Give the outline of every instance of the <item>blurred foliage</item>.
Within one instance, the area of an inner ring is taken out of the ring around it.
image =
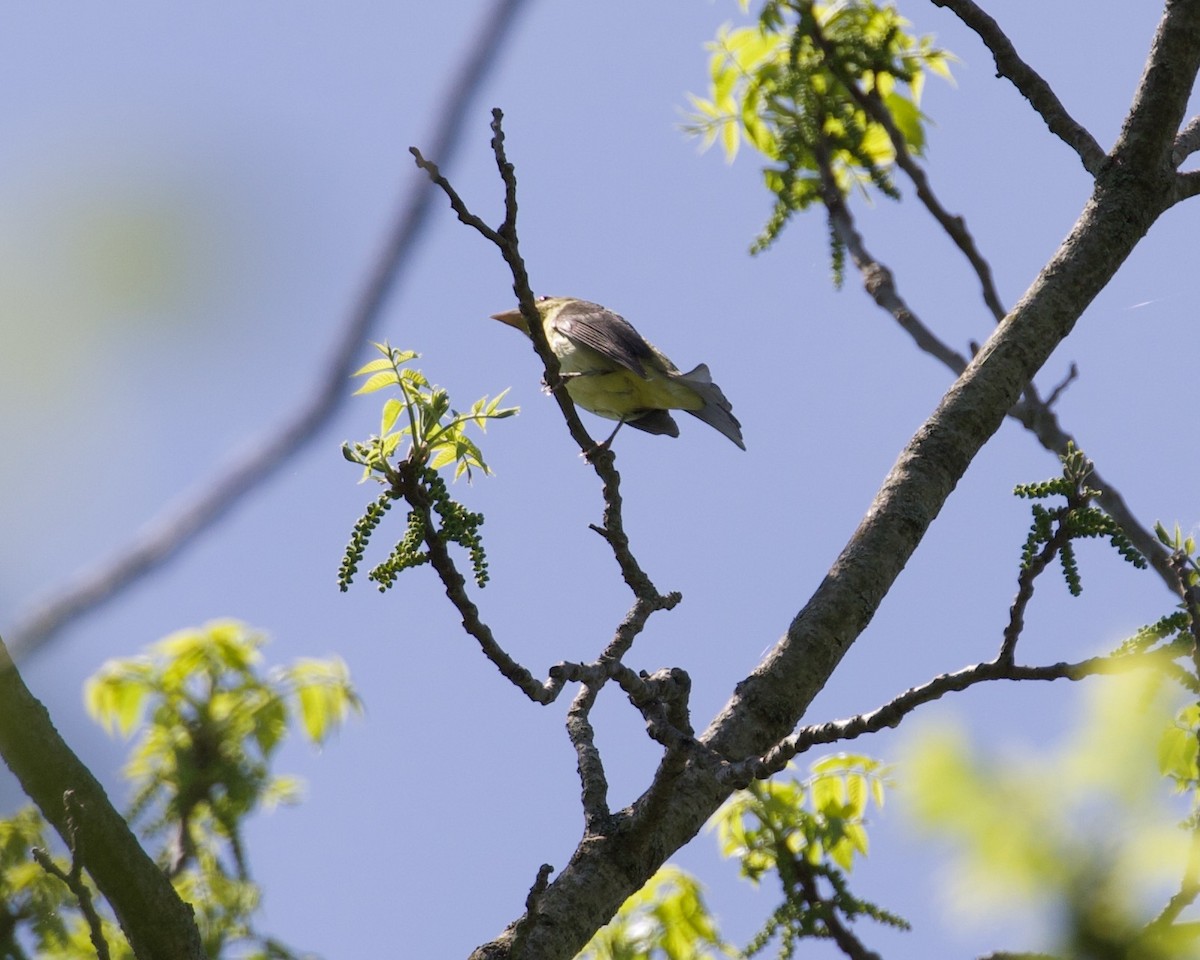
[[[709,958],[738,956],[738,951],[721,939],[715,919],[706,905],[701,884],[686,871],[669,864],[660,869],[640,890],[626,901],[613,921],[599,930],[576,960],[705,960]]]
[[[897,158],[893,135],[900,136],[907,152],[920,156],[925,144],[924,117],[918,106],[927,71],[949,78],[950,55],[934,46],[931,37],[915,37],[893,6],[862,0],[815,3],[810,0],[767,0],[755,25],[735,28],[726,24],[710,44],[708,97],[690,96],[693,112],[684,128],[708,146],[719,140],[730,163],[743,141],[771,161],[764,169],[764,182],[774,198],[774,210],[751,250],[758,253],[772,244],[794,213],[827,201],[826,190],[845,196],[855,186],[866,194],[871,185],[890,198],[899,197],[889,171]],[[891,132],[879,118],[886,116]]]
[[[666,865],[636,894],[627,900],[611,923],[599,931],[581,954],[578,960],[715,960],[718,956],[754,957],[775,942],[779,957],[790,957],[804,938],[829,939],[862,915],[905,929],[905,921],[849,893],[846,878],[857,856],[867,855],[866,813],[871,802],[882,807],[888,771],[877,761],[865,756],[838,754],[813,762],[806,780],[792,778],[758,782],[734,794],[710,820],[723,856],[738,861],[741,875],[757,885],[768,875],[780,879],[784,897],[745,950],[738,950],[722,938],[714,915],[707,909],[699,882],[677,867]]]
[[[490,473],[478,444],[466,432],[471,424],[484,431],[488,421],[514,416],[520,408],[499,406],[507,390],[494,398],[482,397],[464,414],[453,409],[446,390],[432,385],[420,371],[404,366],[419,355],[412,351],[400,351],[385,343],[374,345],[383,356],[361,367],[354,375],[367,378],[355,395],[396,388],[401,396],[385,400],[379,433],[364,441],[343,444],[344,458],[363,467],[362,481],[371,477],[386,487],[356,523],[339,570],[338,584],[346,592],[364,555],[370,538],[394,500],[403,499],[410,505],[405,532],[386,559],[367,574],[383,591],[392,586],[401,571],[429,562],[426,538],[436,538],[441,544],[456,543],[468,550],[476,583],[482,588],[488,580],[486,559],[479,530],[484,516],[470,511],[449,496],[448,489],[438,470],[454,465],[454,480],[465,474],[470,481],[474,470]]]
[[[1101,680],[1094,686],[1074,734],[1056,753],[1000,758],[985,755],[961,730],[946,725],[927,731],[912,743],[905,779],[915,817],[932,836],[951,839],[960,860],[950,888],[963,909],[989,919],[1019,910],[1027,922],[1029,911],[1039,912],[1054,942],[1047,947],[1054,956],[1133,960],[1171,960],[1198,955],[1200,924],[1181,918],[1196,896],[1197,845],[1195,813],[1181,823],[1163,788],[1163,774],[1196,799],[1196,709],[1190,706],[1176,713],[1159,672],[1144,671]],[[1162,743],[1157,755],[1147,745]]]
[[[136,739],[125,773],[135,791],[130,822],[142,822],[142,834],[183,898],[192,904],[207,953],[212,959],[281,960],[295,956],[288,947],[256,931],[252,921],[260,901],[260,890],[250,877],[240,834],[248,816],[257,809],[299,799],[299,781],[270,773],[271,760],[295,721],[312,743],[323,744],[359,704],[342,661],[299,660],[291,666],[263,670],[260,649],[266,637],[236,621],[222,620],[170,635],[143,656],[107,662],[88,682],[85,695],[89,711],[109,732]],[[23,958],[29,946],[37,957],[67,960],[95,956],[84,914],[69,888],[30,859],[33,849],[46,850],[47,827],[38,812],[30,806],[0,824],[0,957]],[[106,906],[98,908],[97,917],[112,958],[133,956]],[[71,870],[65,858],[54,858],[64,873]],[[93,889],[92,903],[104,903]]]

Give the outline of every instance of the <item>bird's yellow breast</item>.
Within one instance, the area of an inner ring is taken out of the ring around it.
[[[632,419],[638,414],[653,410],[671,409],[692,410],[699,409],[703,404],[701,398],[687,386],[661,376],[646,380],[622,369],[604,373],[592,372],[570,377],[567,381],[567,391],[576,404],[597,415],[613,420]],[[569,372],[564,363],[563,372]]]

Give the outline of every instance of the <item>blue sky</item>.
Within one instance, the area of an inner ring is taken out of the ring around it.
[[[72,571],[95,562],[284,419],[305,398],[413,173],[407,147],[427,145],[435,108],[486,4],[126,3],[110,9],[55,2],[0,10],[0,338],[0,473],[6,578],[0,586],[0,632]],[[850,535],[896,455],[951,381],[864,296],[854,276],[832,289],[823,220],[800,217],[766,255],[746,254],[769,209],[754,156],[701,155],[679,129],[688,91],[704,91],[707,40],[739,11],[733,2],[530,2],[469,120],[461,155],[446,171],[472,208],[497,221],[502,193],[488,146],[490,107],[501,106],[521,193],[520,234],[535,291],[597,300],[621,312],[683,368],[707,361],[745,427],[746,454],[689,417],[677,441],[624,430],[616,443],[634,549],[661,589],[681,589],[685,603],[653,621],[630,663],[649,670],[678,664],[694,678],[693,717],[702,728],[787,625]],[[565,864],[581,827],[574,756],[562,728],[566,702],[537,709],[505,684],[466,638],[426,567],[381,598],[366,584],[342,596],[333,582],[349,529],[370,496],[338,446],[376,428],[376,402],[356,398],[320,436],[177,559],[63,634],[27,666],[27,679],[76,748],[118,793],[123,750],[84,718],[79,686],[107,657],[129,655],[178,627],[231,615],[272,633],[271,660],[338,653],[348,661],[368,710],[320,754],[295,743],[280,767],[308,778],[306,803],[256,819],[249,841],[254,872],[267,891],[265,929],[330,958],[404,947],[407,956],[463,956],[517,915],[539,863]],[[423,369],[462,403],[509,386],[522,414],[491,429],[485,449],[496,475],[457,492],[483,513],[493,582],[479,597],[484,618],[533,673],[598,652],[630,602],[602,542],[586,526],[600,515],[596,481],[570,444],[526,342],[486,317],[513,302],[500,256],[438,201],[426,239],[389,303],[379,336],[423,353]],[[1038,380],[1051,386],[1077,361],[1081,374],[1059,404],[1062,419],[1143,520],[1197,525],[1197,446],[1180,443],[1198,346],[1194,317],[1195,211],[1185,206],[1163,217]],[[871,625],[811,709],[809,721],[856,714],[933,675],[993,656],[1005,621],[1029,510],[1011,486],[1055,475],[1058,463],[1009,423],[979,456]],[[923,106],[932,119],[926,165],[945,206],[965,217],[1011,305],[1069,230],[1088,193],[1087,174],[948,13],[910,1],[901,11],[959,57],[953,85],[931,80]],[[1106,149],[1116,136],[1157,18],[1155,4],[989,4],[1020,51]],[[992,326],[967,266],[904,188],[905,202],[854,206],[870,250],[891,267],[908,302],[959,351]],[[1099,652],[1170,607],[1162,585],[1097,549],[1081,549],[1085,594],[1078,602],[1050,575],[1031,608],[1023,658],[1046,663]],[[926,856],[893,805],[872,828],[872,855],[857,874],[863,893],[918,924],[908,936],[865,930],[866,941],[895,959],[1026,945],[994,930],[956,926],[941,916],[937,861]],[[1009,687],[969,692],[930,707],[928,718],[963,717],[989,746],[1022,752],[1054,741],[1071,714],[1077,690]],[[635,798],[657,762],[634,713],[609,690],[596,715],[616,804]],[[704,834],[678,860],[702,875],[731,936],[745,938],[773,900],[741,888]],[[852,747],[893,757],[905,730]]]

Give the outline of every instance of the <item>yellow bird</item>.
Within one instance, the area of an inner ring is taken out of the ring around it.
[[[607,446],[624,423],[649,433],[677,437],[680,429],[668,410],[683,410],[709,424],[744,450],[740,422],[733,416],[730,403],[713,380],[705,363],[684,374],[619,315],[597,304],[573,298],[540,297],[536,304],[549,346],[558,358],[568,394],[577,405],[601,417],[618,421],[618,426],[601,446]],[[529,328],[519,309],[513,309],[491,316],[529,335]]]

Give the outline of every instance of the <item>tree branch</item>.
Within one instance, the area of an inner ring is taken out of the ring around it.
[[[1154,917],[1147,926],[1147,932],[1164,932],[1172,926],[1182,913],[1200,897],[1200,829],[1193,827],[1191,833],[1191,841],[1188,855],[1179,889],[1170,898],[1159,914]]]
[[[1187,158],[1200,149],[1200,115],[1191,118],[1175,139],[1172,150],[1171,159],[1172,164],[1178,168]]]
[[[481,620],[478,609],[466,592],[466,581],[455,565],[441,536],[434,526],[432,504],[427,492],[418,480],[424,465],[405,460],[396,471],[389,471],[388,477],[397,495],[423,515],[424,540],[430,564],[438,575],[448,598],[461,615],[464,630],[476,639],[485,655],[505,677],[536,703],[545,704],[556,699],[560,686],[550,681],[543,683],[537,681],[529,670],[511,657],[496,640],[490,628]]]
[[[89,936],[99,960],[110,960],[110,951],[104,935],[103,923],[94,906],[90,890],[82,877],[83,863],[80,852],[80,842],[77,823],[83,812],[75,798],[74,791],[67,791],[63,796],[72,862],[70,872],[60,869],[47,851],[37,847],[31,848],[31,855],[41,868],[64,883],[76,898],[89,930]]]
[[[1097,171],[1093,193],[1068,237],[903,450],[863,520],[817,590],[789,626],[787,633],[751,675],[738,684],[730,701],[699,738],[700,744],[733,763],[764,754],[788,735],[871,618],[982,445],[994,434],[1029,382],[1171,201],[1175,172],[1165,165],[1100,164],[1095,145],[1083,150]],[[682,770],[660,768],[654,784],[630,807],[614,815],[610,834],[584,839],[565,868],[545,890],[519,955],[547,960],[573,957],[592,934],[669,856],[696,833],[733,788],[695,758]],[[1170,4],[1159,34],[1200,29],[1200,2]],[[1166,52],[1176,57],[1172,70],[1194,76],[1200,41],[1189,51],[1167,36],[1150,56],[1156,64]],[[511,959],[515,924],[472,954],[473,960]],[[1141,99],[1131,112],[1148,111],[1161,117],[1174,113]],[[1180,99],[1177,84],[1159,85],[1162,96]],[[1132,130],[1144,125],[1131,116]]]
[[[59,735],[45,709],[24,684],[4,645],[0,642],[0,754],[25,791],[71,849],[111,905],[138,960],[203,960],[206,956],[190,907],[180,899],[166,875],[143,850],[123,817],[114,809],[100,784]]]
[[[591,527],[608,542],[626,583],[637,598],[638,615],[622,624],[624,640],[605,654],[619,660],[651,611],[672,609],[682,599],[676,591],[661,595],[633,555],[623,527],[620,477],[615,467],[615,454],[608,448],[600,448],[584,428],[560,374],[559,363],[546,338],[519,246],[517,227],[517,183],[514,165],[508,160],[504,145],[503,112],[493,108],[492,131],[492,148],[505,191],[505,215],[500,227],[493,229],[469,210],[465,203],[435,164],[427,160],[417,148],[409,148],[417,163],[445,193],[457,217],[498,247],[513,275],[513,286],[535,350],[544,367],[544,381],[557,402],[572,437],[601,480],[604,509],[602,526]]]
[[[1175,191],[1175,202],[1181,202],[1194,197],[1200,193],[1200,170],[1193,170],[1179,175],[1176,180]]]
[[[1196,80],[1197,60],[1200,50],[1200,13],[1194,0],[1166,0],[1164,7],[1133,102],[1111,155],[1113,162],[1130,170],[1174,171],[1172,152]],[[1169,180],[1163,184],[1164,190],[1170,190],[1173,184]]]
[[[819,916],[825,926],[828,936],[849,960],[883,960],[880,955],[866,947],[840,918],[835,900],[822,898],[817,881],[817,870],[802,856],[793,856],[791,868],[803,896],[812,911]]]
[[[1010,620],[1003,633],[1002,645],[996,660],[1002,663],[1013,663],[1017,644],[1024,627],[1024,613],[1033,596],[1036,580],[1046,567],[1071,539],[1066,524],[1062,522],[1070,506],[1057,510],[1057,529],[1038,555],[1031,560],[1022,570],[1018,578],[1018,590],[1010,609]]]
[[[995,288],[990,266],[980,253],[962,217],[950,214],[935,195],[924,170],[911,155],[906,139],[895,123],[890,112],[883,104],[876,93],[867,94],[840,67],[834,51],[814,20],[813,36],[826,55],[826,64],[860,107],[886,131],[895,152],[897,165],[907,174],[914,185],[919,199],[967,259],[979,280],[984,301],[997,323],[1007,314]],[[843,197],[839,189],[836,195]]]
[[[1106,157],[1104,151],[1086,129],[1071,117],[1048,83],[1021,58],[996,21],[971,0],[932,0],[935,6],[947,8],[978,35],[993,55],[998,76],[1009,79],[1046,123],[1051,131],[1078,154],[1085,169],[1094,176],[1098,175]]]
[[[960,692],[978,684],[999,680],[1022,681],[1032,680],[1051,681],[1062,679],[1077,681],[1093,676],[1116,673],[1134,669],[1165,669],[1172,663],[1167,654],[1149,653],[1122,656],[1106,655],[1072,663],[1063,662],[1039,666],[1018,665],[999,658],[938,676],[923,684],[909,689],[872,711],[839,721],[832,721],[805,727],[782,740],[762,757],[725,765],[720,773],[721,780],[741,789],[753,780],[767,778],[783,770],[794,757],[814,747],[855,739],[861,736],[896,727],[917,708],[953,692]]]
[[[135,539],[107,559],[68,582],[27,612],[8,633],[14,657],[20,659],[35,651],[65,625],[95,609],[177,554],[309,443],[349,397],[345,385],[363,345],[422,236],[433,195],[424,177],[416,176],[409,187],[394,224],[338,332],[325,369],[314,395],[290,406],[298,412],[246,447],[249,452],[232,458],[218,476],[152,521]],[[434,155],[447,163],[457,152],[467,108],[488,74],[525,0],[495,0],[445,95],[432,139]]]
[[[941,362],[956,375],[961,375],[967,366],[967,359],[944,343],[913,311],[898,291],[892,272],[868,251],[840,191],[834,187],[828,165],[821,165],[822,174],[828,182],[824,200],[832,230],[845,246],[862,277],[865,290],[881,308],[888,312],[913,340],[917,347]],[[1078,374],[1073,364],[1071,371],[1044,402],[1029,383],[1023,395],[1008,414],[1033,434],[1044,448],[1060,456],[1064,455],[1071,444],[1078,446],[1073,435],[1062,429],[1053,408],[1062,391]],[[1122,528],[1133,544],[1147,559],[1170,590],[1175,591],[1175,576],[1169,568],[1169,556],[1152,532],[1140,523],[1126,504],[1120,492],[1097,472],[1092,473],[1093,484],[1101,492],[1095,500]]]

